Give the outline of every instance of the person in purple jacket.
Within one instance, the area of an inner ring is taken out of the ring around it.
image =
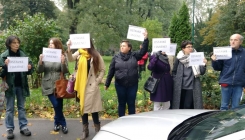
[[[152,70],[152,75],[153,77],[159,79],[160,77],[160,81],[157,88],[155,93],[151,94],[150,95],[150,100],[154,102],[154,111],[159,110],[169,109],[170,105],[170,100],[172,99],[173,89],[173,81],[172,77],[170,73],[170,64],[169,64],[167,55],[163,52],[159,51],[155,53],[150,57],[149,62],[148,68],[151,72]]]

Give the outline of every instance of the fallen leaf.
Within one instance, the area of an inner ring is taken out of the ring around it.
[[[28,123],[27,126],[32,126],[32,123]]]
[[[59,134],[59,132],[54,131],[50,131],[50,134],[54,134],[55,135]]]
[[[2,137],[7,137],[7,134],[2,134]]]

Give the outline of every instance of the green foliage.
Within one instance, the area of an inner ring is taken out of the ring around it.
[[[187,6],[186,3],[183,3],[181,8],[178,12],[178,14],[173,16],[172,19],[169,31],[169,37],[171,38],[171,42],[176,43],[180,46],[181,42],[185,40],[190,40],[191,38],[191,27],[189,15],[188,11],[189,11]]]
[[[205,109],[218,109],[220,108],[221,98],[221,94],[220,85],[218,83],[219,72],[215,71],[209,66],[208,67],[205,75],[201,77],[202,86],[203,100],[203,105]]]
[[[228,3],[220,8],[221,12],[221,14],[219,17],[219,25],[218,23],[215,27],[216,32],[217,31],[215,38],[217,45],[222,46],[226,46],[228,43],[229,45],[229,37],[233,34],[238,33],[244,35],[245,35],[244,31],[245,29],[245,21],[244,17],[245,11],[245,2],[240,2],[240,0],[234,0],[232,1],[228,1]]]
[[[0,0],[1,5],[3,5],[3,14],[1,14],[1,25],[0,29],[6,29],[10,26],[14,26],[16,24],[15,21],[16,20],[23,20],[25,16],[26,15],[30,15],[32,16],[37,13],[42,13],[48,18],[56,18],[55,12],[57,9],[57,8],[52,1],[48,0],[17,0],[19,1],[13,0]]]
[[[66,16],[59,16],[59,21],[66,21],[64,22],[59,22],[59,26],[64,27],[68,27],[69,25],[70,30],[65,30],[64,34],[75,33],[90,33],[95,42],[95,45],[98,51],[102,54],[111,55],[107,52],[114,52],[118,51],[119,43],[121,40],[126,39],[127,34],[128,26],[129,25],[141,26],[146,19],[155,20],[161,22],[161,30],[159,30],[161,35],[166,35],[167,30],[169,25],[169,22],[173,12],[179,8],[179,4],[181,0],[157,0],[153,1],[143,0],[134,1],[130,0],[123,1],[123,0],[114,1],[92,0],[89,1],[85,0],[77,0],[72,2],[76,6],[70,7],[71,1],[72,0],[68,0],[68,9],[65,9],[64,12]],[[138,49],[139,42],[135,41],[131,41],[132,45],[138,47],[132,47]],[[71,28],[75,29],[77,27],[76,32],[71,32]],[[167,5],[164,3],[168,3]]]
[[[148,19],[142,23],[142,27],[146,28],[148,33],[148,39],[150,40],[149,47],[149,51],[153,50],[152,49],[152,38],[161,38],[162,36],[162,23],[157,20],[150,20]]]

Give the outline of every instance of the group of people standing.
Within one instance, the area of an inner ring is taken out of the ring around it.
[[[61,130],[64,134],[68,134],[68,127],[63,112],[63,99],[54,97],[55,81],[60,79],[61,74],[65,74],[69,72],[68,67],[68,61],[77,61],[75,74],[76,80],[74,89],[77,93],[80,105],[82,121],[83,121],[82,140],[86,139],[89,135],[88,122],[88,114],[91,112],[96,132],[100,130],[99,112],[103,110],[99,86],[105,74],[105,65],[101,56],[94,46],[92,40],[90,40],[91,48],[79,49],[74,53],[72,53],[70,47],[72,43],[70,39],[67,42],[67,51],[64,51],[61,41],[57,38],[51,38],[49,41],[49,48],[62,50],[61,59],[61,63],[43,61],[43,54],[40,54],[37,69],[37,73],[43,73],[42,82],[42,94],[48,97],[53,106],[55,114],[54,117],[54,126],[53,130],[57,131]],[[160,79],[156,92],[150,95],[150,99],[154,104],[154,110],[173,109],[203,109],[200,75],[205,74],[207,61],[204,57],[204,65],[189,66],[189,56],[191,52],[195,52],[192,42],[187,40],[181,43],[181,49],[178,53],[174,62],[172,57],[166,55],[166,53],[159,51],[151,54],[147,68],[152,72],[152,77]],[[139,77],[138,68],[138,62],[145,56],[148,51],[149,40],[147,31],[145,29],[144,36],[144,40],[139,51],[132,51],[132,44],[127,40],[123,40],[120,44],[120,52],[112,57],[104,87],[106,91],[109,87],[114,76],[115,80],[115,87],[118,100],[118,117],[125,116],[126,104],[128,108],[128,114],[135,114],[135,102],[137,94]],[[14,109],[15,97],[17,98],[18,116],[20,133],[26,136],[30,136],[31,132],[27,127],[27,120],[25,114],[25,98],[31,95],[28,86],[27,75],[32,74],[34,66],[29,58],[28,68],[28,72],[8,72],[9,57],[27,57],[25,53],[20,49],[20,39],[15,36],[9,36],[6,41],[7,50],[1,54],[0,61],[1,68],[0,71],[0,77],[5,80],[9,87],[5,92],[6,106],[6,113],[5,122],[7,129],[7,139],[14,139]],[[212,54],[212,65],[215,70],[221,71],[219,81],[222,92],[221,110],[227,110],[231,99],[232,108],[238,107],[242,92],[245,83],[245,60],[245,51],[241,46],[243,39],[242,35],[235,34],[230,37],[230,45],[232,48],[232,58],[227,60],[216,60],[216,56]]]

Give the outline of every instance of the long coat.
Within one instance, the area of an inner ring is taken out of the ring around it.
[[[172,77],[170,74],[170,65],[163,62],[159,60],[154,56],[156,55],[152,55],[150,58],[150,62],[148,66],[148,69],[152,71],[152,76],[157,79],[160,78],[160,81],[157,88],[155,93],[154,94],[150,94],[150,99],[151,101],[160,102],[166,102],[171,100],[172,99],[173,89],[173,82]]]
[[[172,109],[179,109],[180,105],[181,95],[182,85],[183,75],[184,65],[177,59],[176,59],[174,64],[172,73],[173,77],[174,85],[173,97],[172,104]],[[201,82],[199,77],[196,77],[196,79],[193,75],[193,95],[194,109],[201,109],[203,108],[202,91],[202,87]],[[201,75],[205,74],[206,70],[206,66],[199,66],[200,68],[200,73]]]
[[[91,58],[90,64],[90,68],[88,74],[88,76],[85,89],[84,108],[84,113],[89,113],[98,112],[103,110],[102,106],[102,102],[100,90],[99,85],[103,78],[105,73],[105,65],[103,60],[101,56],[99,58],[99,70],[98,74],[95,75],[94,73],[93,58]],[[74,61],[80,57],[80,55],[78,51],[73,54],[70,52],[67,53],[68,59],[70,61]],[[78,70],[77,72],[79,72]],[[78,80],[77,78],[76,80]]]
[[[1,54],[0,59],[0,67],[2,67],[2,69],[0,71],[0,75],[3,79],[6,75],[6,83],[8,84],[9,88],[5,91],[5,95],[6,97],[10,97],[15,96],[14,92],[15,84],[14,85],[15,76],[14,72],[7,72],[7,68],[5,64],[4,63],[7,58],[7,57],[11,56],[9,54],[9,50],[7,49],[6,51]],[[30,95],[29,87],[28,83],[28,79],[27,75],[31,75],[34,69],[34,68],[29,58],[29,64],[31,65],[31,69],[26,72],[20,72],[21,76],[21,82],[22,92],[24,97],[29,97]],[[27,57],[27,56],[22,50],[18,50],[20,51],[20,57]]]
[[[43,63],[41,66],[38,62],[37,71],[39,73],[44,73],[44,75],[42,79],[42,94],[48,96],[46,95],[54,94],[55,85],[55,81],[59,80],[61,75],[61,72],[63,72],[63,74],[68,73],[68,71],[67,60],[65,64],[54,62],[43,62]]]

